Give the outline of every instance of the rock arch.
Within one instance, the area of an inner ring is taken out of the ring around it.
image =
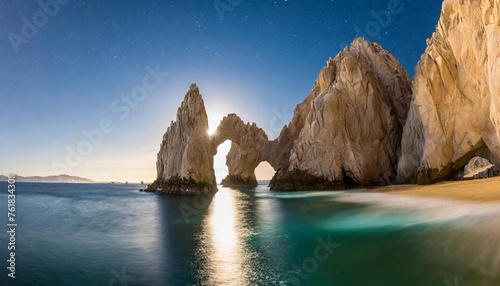
[[[223,182],[225,186],[240,187],[255,187],[257,183],[255,172],[256,167],[266,159],[264,150],[269,143],[266,133],[254,123],[245,123],[235,114],[230,114],[223,118],[214,134],[208,136],[208,118],[202,97],[196,84],[192,84],[177,112],[177,119],[171,123],[163,137],[157,157],[157,178],[154,183],[149,186],[147,190],[171,194],[192,194],[217,192],[217,184],[213,164],[213,158],[217,153],[217,147],[227,140],[232,141],[232,146],[226,158],[229,173]]]
[[[245,123],[235,114],[230,114],[222,119],[217,129],[211,137],[211,151],[214,156],[217,152],[217,147],[227,140],[231,141],[231,148],[226,157],[226,164],[228,167],[229,175],[220,183],[224,186],[231,187],[253,187],[257,186],[257,180],[255,174],[255,170],[262,161],[265,161],[264,152],[268,143],[268,138],[265,132],[254,123]]]

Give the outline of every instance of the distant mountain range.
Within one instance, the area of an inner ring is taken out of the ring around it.
[[[63,174],[64,175],[50,176],[30,176],[26,177],[20,176],[16,176],[16,182],[51,182],[72,183],[93,183],[95,182],[89,179],[76,176],[72,176]],[[2,175],[0,175],[0,181],[7,181],[9,177]]]

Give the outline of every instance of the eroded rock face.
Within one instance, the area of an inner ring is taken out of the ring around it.
[[[225,141],[232,140],[231,148],[226,157],[226,164],[228,167],[228,176],[220,184],[226,187],[241,188],[249,188],[258,186],[255,174],[255,170],[259,164],[263,161],[263,152],[268,141],[268,137],[262,129],[253,124],[245,123],[235,114],[230,114],[223,118],[220,124],[215,132],[212,136],[212,153],[215,155],[217,151],[217,147]]]
[[[215,192],[217,191],[216,183],[213,166],[213,155],[210,148],[211,144],[211,139],[208,134],[208,119],[202,97],[197,86],[194,83],[190,88],[177,112],[177,117],[176,121],[171,123],[163,137],[157,157],[157,179],[149,188],[150,191],[155,191],[159,188],[157,192],[173,194],[191,194]]]
[[[267,160],[278,170],[270,185],[272,189],[281,190],[338,189],[354,186],[385,185],[395,178],[400,148],[400,143],[403,127],[405,123],[411,95],[410,81],[406,72],[394,57],[378,45],[358,38],[352,45],[327,62],[327,66],[321,71],[309,96],[296,109],[291,123],[283,129],[278,139],[270,143],[265,154]]]
[[[400,182],[425,184],[432,183],[447,179],[469,162],[476,154],[485,158],[500,167],[500,42],[500,0],[446,0],[443,4],[441,16],[435,34],[427,41],[428,46],[416,68],[413,85],[414,93],[406,125],[404,129],[402,145],[402,156],[399,163],[398,174]]]

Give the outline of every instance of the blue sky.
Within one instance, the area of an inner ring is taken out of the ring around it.
[[[37,1],[1,1],[0,6],[0,28],[3,39],[0,43],[0,116],[3,126],[0,153],[0,174],[15,173],[22,175],[53,175],[59,172],[87,177],[99,181],[151,181],[156,177],[155,164],[160,141],[191,83],[196,82],[204,97],[212,128],[227,113],[235,112],[246,121],[255,121],[273,139],[290,119],[294,108],[308,94],[317,75],[327,60],[359,36],[379,43],[398,58],[412,77],[415,65],[425,49],[425,40],[432,35],[439,17],[441,1],[392,0],[376,1],[305,1],[294,0],[268,1],[247,0],[109,1],[43,0]],[[215,167],[219,175],[227,171],[223,163],[228,144],[220,148]]]

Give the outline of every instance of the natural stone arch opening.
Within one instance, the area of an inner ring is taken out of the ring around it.
[[[438,177],[442,180],[466,180],[491,177],[500,175],[499,170],[497,166],[500,166],[500,162],[496,159],[497,157],[491,152],[486,143],[482,139],[474,146],[473,150],[466,153],[458,159],[454,160],[449,159],[448,167],[447,166],[441,170],[431,169],[421,169],[418,174],[417,181],[420,184],[432,183],[433,182],[431,178]]]
[[[268,143],[268,138],[264,131],[255,124],[245,123],[235,114],[230,114],[222,119],[217,129],[211,137],[211,149],[213,155],[217,154],[217,148],[227,140],[231,141],[231,147],[226,157],[226,163],[228,170],[228,175],[222,180],[221,185],[228,187],[238,188],[251,187],[256,187],[258,184],[255,170],[264,159],[264,152],[265,148]]]
[[[217,152],[214,157],[214,169],[217,183],[225,187],[236,188],[253,188],[257,186],[260,181],[266,182],[271,180],[275,173],[274,168],[266,161],[259,161],[261,159],[256,157],[257,153],[252,150],[243,151],[238,144],[230,140],[226,140],[217,147]]]
[[[215,154],[213,159],[214,165],[214,171],[216,179],[217,184],[220,184],[223,179],[226,178],[229,173],[229,170],[226,162],[226,158],[230,150],[232,142],[230,140],[226,140],[219,145],[216,150],[217,153]]]
[[[274,175],[276,171],[273,167],[267,160],[260,162],[255,171],[256,177],[258,182],[263,181],[270,181]]]

